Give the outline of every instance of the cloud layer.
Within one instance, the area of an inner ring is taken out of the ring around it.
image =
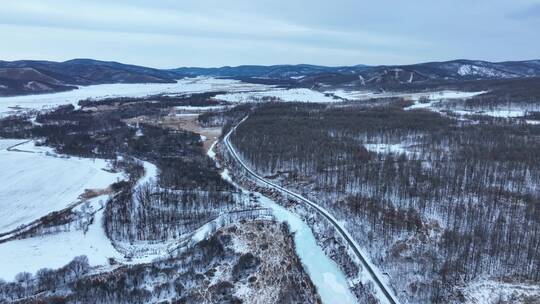
[[[320,1],[316,0],[232,0],[228,1],[208,0],[103,1],[63,0],[27,0],[4,2],[0,14],[0,36],[3,46],[0,50],[0,60],[33,59],[64,60],[83,57],[126,62],[159,67],[196,66],[213,66],[251,64],[305,63],[332,65],[373,64],[400,64],[424,61],[466,58],[492,60],[515,60],[539,57],[540,42],[537,29],[540,25],[540,2],[527,0],[457,0],[449,1],[415,0],[406,1],[384,0],[373,1],[351,0]]]

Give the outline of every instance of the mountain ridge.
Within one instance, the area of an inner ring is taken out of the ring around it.
[[[254,82],[270,82],[295,86],[314,87],[335,85],[353,87],[382,87],[386,85],[395,85],[415,83],[426,83],[432,81],[449,81],[502,79],[540,76],[540,60],[491,62],[480,60],[459,59],[448,61],[437,61],[405,65],[376,65],[328,66],[305,64],[257,65],[224,66],[211,68],[191,67],[182,67],[171,69],[160,69],[117,62],[80,58],[60,62],[41,60],[0,61],[0,96],[46,93],[76,89],[77,86],[113,83],[172,83],[181,78],[203,76],[234,78]]]

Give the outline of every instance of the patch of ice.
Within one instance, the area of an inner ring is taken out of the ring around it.
[[[256,193],[262,207],[269,208],[278,220],[289,224],[291,232],[294,233],[295,248],[297,253],[312,281],[315,285],[323,303],[356,303],[356,300],[350,291],[348,282],[346,278],[335,262],[330,259],[322,250],[318,245],[312,231],[309,226],[293,213],[282,207],[263,195]]]
[[[335,293],[344,295],[348,293],[348,288],[347,288],[339,282],[337,281],[336,276],[332,273],[323,273],[322,275],[323,279],[325,282],[327,287],[331,289]]]

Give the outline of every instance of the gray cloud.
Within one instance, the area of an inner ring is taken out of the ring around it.
[[[299,0],[237,0],[225,1],[211,0],[157,1],[127,0],[108,1],[102,0],[26,0],[6,2],[0,12],[0,38],[5,46],[0,49],[0,58],[7,60],[29,58],[63,60],[78,57],[86,57],[164,67],[187,65],[210,66],[248,64],[306,63],[333,65],[352,64],[396,64],[462,58],[501,60],[534,58],[540,45],[537,38],[537,31],[521,21],[526,16],[536,16],[537,1],[471,0],[440,1],[424,0],[399,1],[389,0],[368,1],[352,0],[319,1]],[[510,15],[506,12],[519,12]]]

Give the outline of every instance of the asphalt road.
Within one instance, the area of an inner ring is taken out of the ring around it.
[[[298,194],[269,181],[260,176],[245,164],[236,151],[230,142],[229,138],[239,125],[243,123],[248,118],[246,117],[228,132],[223,141],[230,153],[236,160],[247,172],[251,177],[269,187],[282,192],[312,207],[329,221],[332,225],[345,240],[351,249],[361,261],[362,265],[368,272],[376,286],[384,296],[387,303],[396,304],[399,302],[379,276],[378,274],[364,256],[362,252],[345,228],[341,226],[333,216],[325,209],[314,202]]]

